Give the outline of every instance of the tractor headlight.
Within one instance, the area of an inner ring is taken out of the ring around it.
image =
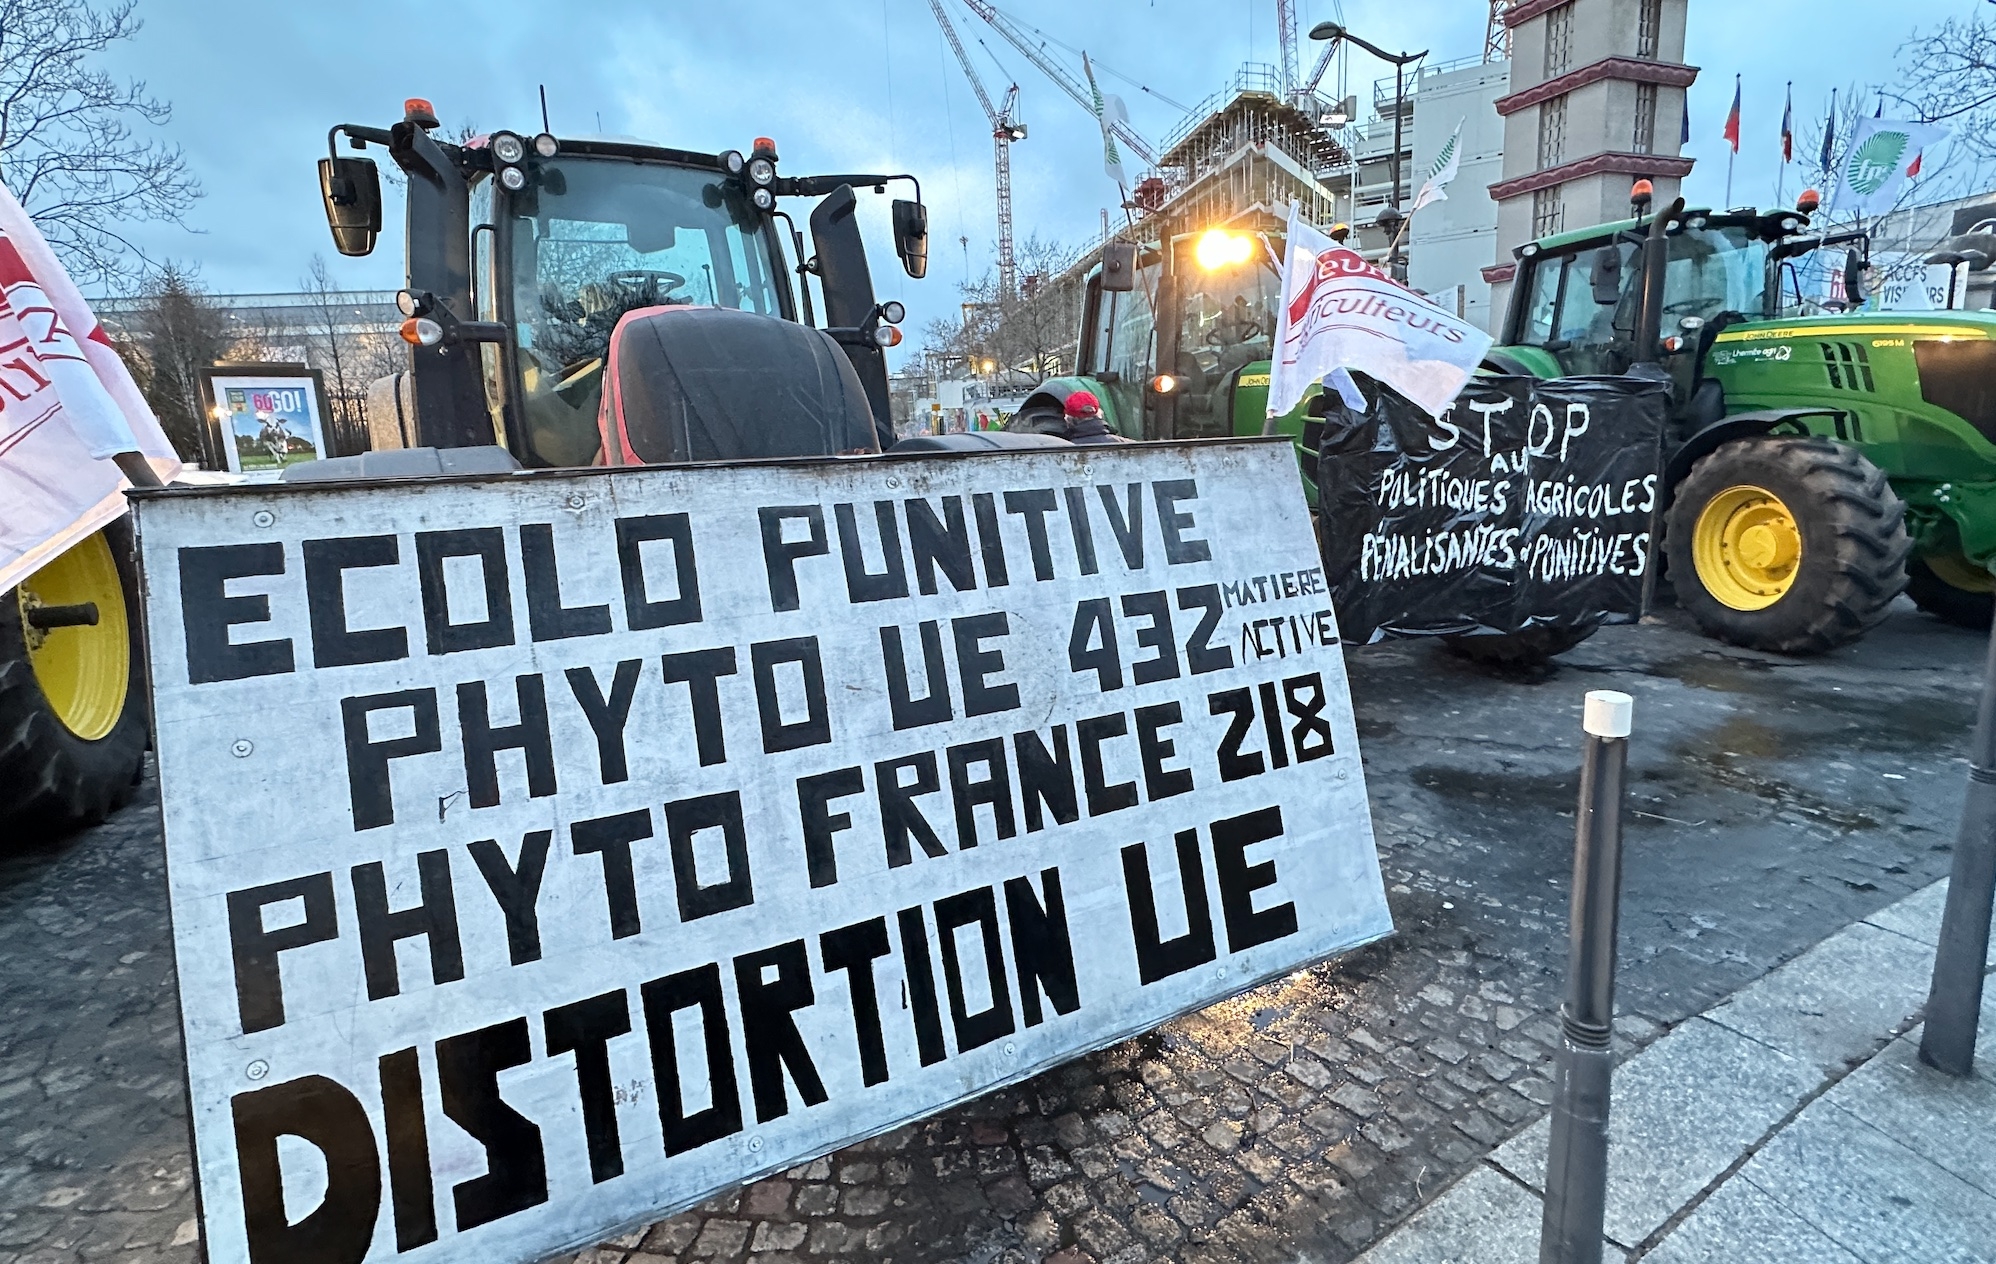
[[[538,156],[544,159],[554,158],[558,150],[558,142],[552,134],[543,132],[535,137],[533,143],[533,149]]]
[[[890,300],[881,306],[881,318],[888,324],[900,324],[905,318],[905,307],[900,301]]]
[[[747,165],[747,174],[751,182],[758,186],[767,186],[774,182],[775,169],[773,161],[763,157],[757,157],[750,160]]]
[[[766,187],[757,187],[752,191],[751,200],[758,210],[769,211],[773,209],[775,204],[775,198],[772,192]]]
[[[740,151],[728,150],[721,155],[721,160],[725,168],[730,175],[740,175],[744,169],[745,161]]]
[[[395,302],[398,309],[405,317],[414,317],[426,315],[429,311],[433,302],[433,296],[427,292],[404,289],[397,292]]]
[[[518,135],[507,132],[493,134],[490,144],[493,155],[500,162],[506,164],[517,164],[523,160],[526,152],[525,143]]]
[[[500,184],[510,192],[518,192],[524,188],[527,182],[524,171],[520,167],[514,166],[501,167],[498,177]]]

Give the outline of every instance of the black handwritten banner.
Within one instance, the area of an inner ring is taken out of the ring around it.
[[[1361,417],[1333,407],[1320,452],[1320,529],[1327,576],[1345,639],[1362,643],[1388,636],[1523,631],[1531,628],[1634,621],[1642,612],[1661,486],[1661,440],[1668,406],[1665,382],[1633,377],[1576,377],[1549,381],[1479,375],[1438,420],[1388,390],[1367,386],[1372,407]]]
[[[305,486],[157,494],[139,507],[174,935],[209,1260],[525,1260],[572,1248],[955,1103],[1389,932],[1336,626],[1287,442],[1247,441],[950,457],[587,472],[333,489]]]

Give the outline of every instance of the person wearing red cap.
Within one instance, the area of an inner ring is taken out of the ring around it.
[[[1077,390],[1066,397],[1063,407],[1064,436],[1075,445],[1104,445],[1131,441],[1112,432],[1106,424],[1098,398],[1091,391]]]

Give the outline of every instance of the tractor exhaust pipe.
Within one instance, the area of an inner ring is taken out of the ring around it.
[[[1680,196],[1664,211],[1654,216],[1643,241],[1641,259],[1641,299],[1634,340],[1634,364],[1661,366],[1661,336],[1665,265],[1667,261],[1666,228],[1684,210],[1685,200]],[[1649,181],[1638,181],[1634,196],[1639,208],[1649,204]]]

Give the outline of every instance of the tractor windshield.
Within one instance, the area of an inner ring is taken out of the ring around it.
[[[781,279],[772,269],[772,254],[759,217],[739,191],[716,172],[660,163],[566,155],[541,165],[536,183],[512,198],[510,294],[526,423],[534,452],[556,465],[588,464],[598,451],[598,407],[610,335],[619,318],[631,310],[664,305],[708,305],[782,316]]]
[[[1178,329],[1176,362],[1185,378],[1178,406],[1177,433],[1180,437],[1232,434],[1231,408],[1233,377],[1241,367],[1270,358],[1281,281],[1261,237],[1236,236],[1245,248],[1235,253],[1242,257],[1199,258],[1190,238],[1184,241],[1178,269]]]

